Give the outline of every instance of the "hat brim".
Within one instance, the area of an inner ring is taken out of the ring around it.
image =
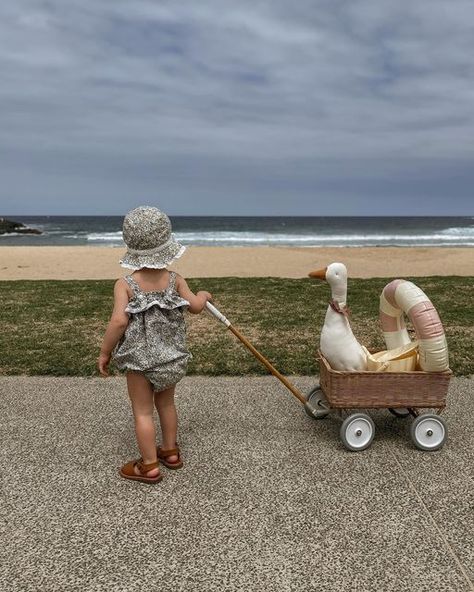
[[[172,261],[181,257],[187,248],[173,239],[164,249],[154,254],[150,254],[145,252],[141,254],[136,252],[132,253],[127,249],[127,250],[124,256],[119,262],[122,267],[136,271],[143,268],[160,269],[166,268]]]

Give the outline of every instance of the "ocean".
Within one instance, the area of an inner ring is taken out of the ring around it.
[[[262,245],[281,246],[317,247],[334,246],[338,247],[387,246],[451,246],[474,247],[474,217],[264,217],[178,216],[171,218],[174,233],[183,244],[190,245],[223,246],[258,246]],[[4,216],[42,231],[42,235],[26,235],[16,234],[0,235],[0,245],[60,245],[123,246],[121,230],[123,216]]]

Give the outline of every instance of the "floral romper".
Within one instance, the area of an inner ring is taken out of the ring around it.
[[[185,376],[188,362],[192,357],[186,346],[186,329],[183,310],[190,303],[179,295],[176,289],[176,274],[169,271],[169,285],[164,291],[142,291],[130,274],[124,278],[134,292],[125,310],[130,318],[126,331],[114,349],[112,355],[119,370],[140,372],[150,381],[155,391],[159,392],[177,383]]]

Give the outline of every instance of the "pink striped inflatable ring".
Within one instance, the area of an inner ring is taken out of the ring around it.
[[[448,348],[443,327],[438,314],[432,303],[423,291],[412,282],[400,279],[396,279],[385,286],[380,297],[380,318],[387,349],[393,349],[410,343],[411,341],[405,326],[403,315],[406,313],[414,327],[419,345],[419,364],[422,370],[429,372],[442,372],[449,368]]]

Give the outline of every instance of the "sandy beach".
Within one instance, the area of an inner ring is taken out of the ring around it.
[[[348,268],[350,276],[359,278],[446,275],[474,276],[474,248],[411,248],[399,247],[323,248],[269,247],[189,247],[181,259],[175,261],[171,267],[185,277],[222,277],[229,276],[248,277],[267,276],[296,278],[305,277],[309,271],[323,267],[334,261],[342,261]],[[113,279],[128,273],[117,263],[124,252],[124,248],[76,246],[12,247],[0,247],[0,280],[39,279]]]

